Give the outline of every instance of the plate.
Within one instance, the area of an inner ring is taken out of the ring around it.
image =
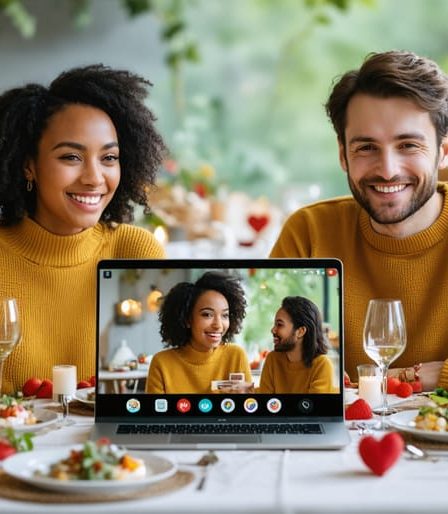
[[[95,404],[95,400],[89,400],[88,397],[89,394],[95,391],[95,387],[89,387],[91,388],[86,388],[78,389],[74,395],[75,399],[83,403],[93,407]]]
[[[422,438],[444,442],[448,442],[448,431],[440,432],[416,428],[414,420],[420,410],[416,409],[417,410],[411,410],[399,412],[388,417],[388,422],[390,422],[391,426],[397,429]]]
[[[38,421],[36,424],[26,425],[11,425],[12,428],[14,428],[15,432],[21,433],[30,432],[36,432],[54,423],[58,420],[58,416],[57,412],[45,409],[34,409],[34,414]],[[8,427],[0,427],[0,429],[6,428]]]
[[[177,470],[177,466],[169,460],[147,452],[128,452],[131,456],[142,459],[145,463],[147,471],[146,477],[126,480],[60,480],[47,477],[35,476],[36,471],[46,473],[51,464],[68,457],[71,449],[80,450],[84,445],[79,445],[72,448],[57,448],[36,450],[16,454],[3,461],[3,471],[13,477],[42,489],[70,493],[104,493],[108,492],[115,493],[135,490],[156,482],[163,480],[175,474]]]

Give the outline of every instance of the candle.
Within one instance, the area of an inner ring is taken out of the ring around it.
[[[154,232],[154,236],[159,243],[163,246],[168,242],[168,234],[166,230],[163,226],[157,226]]]
[[[77,386],[77,371],[76,366],[72,365],[57,365],[53,367],[53,396],[57,399],[58,395],[63,395],[72,396],[75,394]]]
[[[358,393],[359,397],[365,400],[372,408],[381,404],[381,376],[359,376],[359,382],[358,386],[359,388]]]

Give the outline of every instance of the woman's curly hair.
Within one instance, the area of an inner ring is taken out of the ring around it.
[[[88,105],[104,111],[111,119],[117,132],[120,151],[121,176],[119,185],[112,200],[102,214],[101,220],[107,224],[133,221],[133,202],[147,207],[147,189],[154,184],[157,171],[164,157],[165,146],[154,126],[155,116],[144,104],[151,82],[129,71],[112,69],[101,64],[95,64],[62,72],[47,88],[36,83],[8,90],[0,96],[0,216],[2,224],[12,225],[20,221],[26,214],[33,215],[36,207],[36,192],[26,192],[25,167],[28,161],[37,157],[39,143],[51,117],[57,112],[72,104]]]
[[[194,307],[198,299],[204,292],[212,290],[221,293],[226,299],[229,306],[229,328],[222,338],[223,343],[231,340],[235,334],[239,333],[242,327],[242,322],[245,316],[247,305],[244,292],[238,277],[214,271],[205,272],[195,283],[182,282],[172,287],[164,298],[159,313],[159,320],[161,324],[160,333],[165,346],[183,347],[190,342],[192,333],[189,327]]]
[[[306,327],[306,332],[303,338],[302,355],[303,360],[306,367],[311,367],[314,358],[328,352],[328,343],[323,332],[322,325],[322,318],[318,307],[310,300],[306,298],[298,296],[290,296],[283,299],[281,306],[289,315],[296,330],[300,327]]]

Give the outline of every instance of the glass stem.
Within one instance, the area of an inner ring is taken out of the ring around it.
[[[4,360],[0,360],[0,398],[2,394],[2,386],[3,368]]]
[[[69,415],[69,400],[67,396],[65,395],[62,396],[63,414],[63,418],[65,422],[68,419]]]
[[[385,425],[385,417],[388,409],[387,394],[387,376],[388,366],[386,365],[380,365],[380,368],[382,376],[382,408],[381,419],[382,417],[381,423],[384,428]]]

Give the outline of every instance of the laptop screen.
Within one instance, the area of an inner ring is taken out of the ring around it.
[[[149,260],[106,260],[98,263],[97,282],[97,363],[96,418],[120,419],[149,419],[169,417],[181,420],[190,417],[236,419],[262,417],[280,418],[342,416],[343,353],[342,308],[342,263],[335,259],[194,260]]]

